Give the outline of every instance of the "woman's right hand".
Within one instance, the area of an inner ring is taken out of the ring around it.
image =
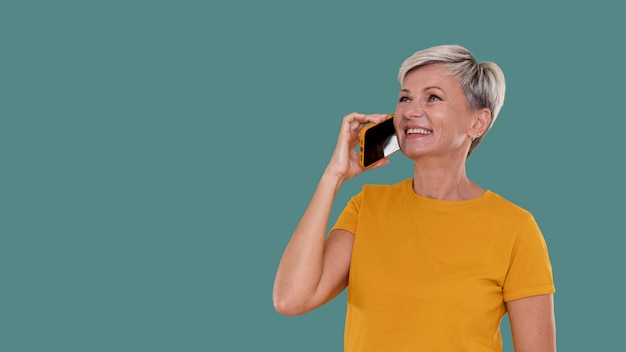
[[[344,116],[338,139],[337,144],[330,161],[326,169],[326,173],[330,173],[343,181],[353,178],[366,170],[360,166],[358,153],[354,150],[360,141],[360,132],[363,127],[370,123],[379,123],[383,121],[387,118],[388,114],[372,114],[368,115],[355,112]],[[384,158],[367,169],[373,169],[381,167],[389,163],[388,158]]]

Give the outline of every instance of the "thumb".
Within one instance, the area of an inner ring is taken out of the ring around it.
[[[387,165],[390,163],[389,159],[386,157],[378,161],[372,165],[368,168],[370,170],[377,169]]]

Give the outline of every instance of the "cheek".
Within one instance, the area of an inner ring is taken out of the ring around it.
[[[394,114],[393,121],[393,125],[396,132],[397,134],[399,130],[399,118],[395,116],[399,116],[395,113]]]

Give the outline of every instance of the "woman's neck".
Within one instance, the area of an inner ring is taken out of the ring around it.
[[[429,162],[422,160],[415,160],[414,165],[413,190],[417,194],[424,197],[441,200],[466,200],[475,198],[480,196],[484,193],[484,189],[472,182],[467,176],[464,162],[454,164],[446,163]]]

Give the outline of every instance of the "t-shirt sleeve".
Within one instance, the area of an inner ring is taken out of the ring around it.
[[[351,198],[346,205],[340,214],[337,220],[331,229],[331,231],[337,229],[341,229],[349,232],[355,235],[357,229],[359,213],[362,197],[362,191]]]
[[[511,256],[509,269],[504,282],[503,291],[504,301],[507,302],[518,299],[537,295],[555,293],[555,288],[553,280],[552,269],[545,240],[536,222],[532,215],[528,214],[528,216],[520,225],[512,251]]]

